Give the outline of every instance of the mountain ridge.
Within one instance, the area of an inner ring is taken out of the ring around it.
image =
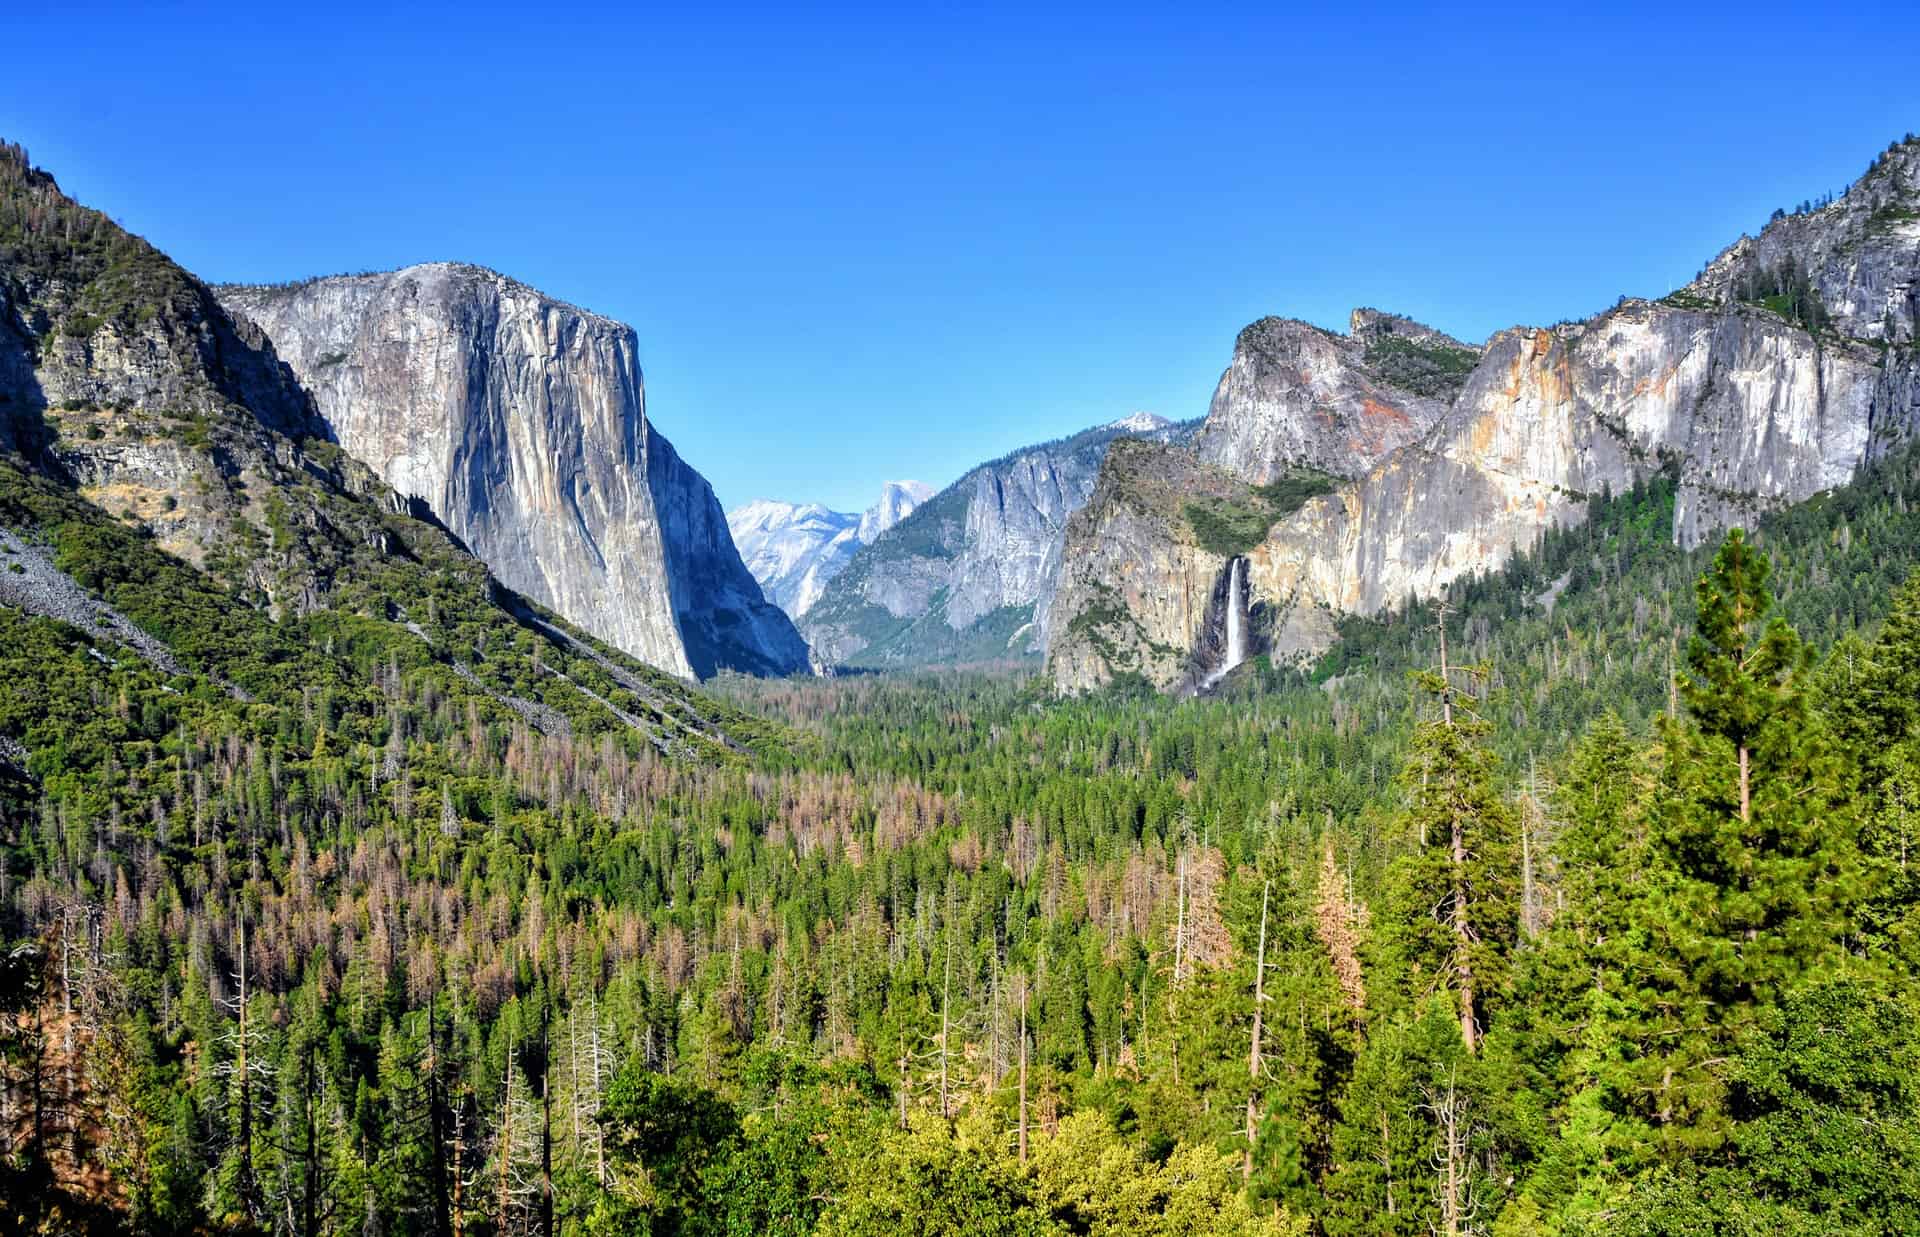
[[[1146,435],[1172,439],[1191,433],[1193,426],[1135,414],[1067,436],[1020,448],[973,467],[855,554],[809,611],[801,626],[818,664],[881,667],[1032,658],[1043,648],[1066,521],[1085,502],[1101,459],[1111,442],[1143,432],[1130,427],[1149,424]]]
[[[506,588],[448,532],[329,439],[313,402],[253,322],[229,315],[207,286],[139,237],[70,198],[16,146],[0,144],[0,552],[7,560],[4,617],[12,629],[77,651],[104,676],[127,665],[110,650],[128,650],[182,700],[227,700],[265,716],[322,706],[364,739],[390,711],[386,695],[406,680],[466,709],[481,723],[553,738],[605,734],[634,749],[718,759],[742,748],[725,730],[740,719],[664,674],[603,646]],[[31,757],[48,757],[31,729],[17,742]]]
[[[1631,298],[1582,322],[1498,332],[1482,346],[1452,399],[1430,425],[1326,496],[1308,500],[1248,550],[1253,599],[1274,655],[1305,657],[1333,639],[1332,615],[1377,613],[1410,597],[1428,597],[1464,574],[1494,569],[1547,528],[1583,518],[1588,494],[1625,488],[1662,467],[1679,469],[1673,535],[1681,545],[1839,484],[1920,422],[1920,352],[1913,347],[1920,264],[1920,142],[1892,146],[1841,199],[1803,215],[1777,216],[1758,238],[1743,237],[1722,251],[1694,282],[1658,300]],[[1162,601],[1213,589],[1225,560],[1175,555],[1166,539],[1137,541],[1128,553],[1140,564],[1116,629],[1102,637],[1117,659],[1090,645],[1084,614],[1108,614],[1099,545],[1108,531],[1082,521],[1068,557],[1078,574],[1062,584],[1075,609],[1049,654],[1057,690],[1083,691],[1149,662],[1156,687],[1173,687],[1186,671],[1208,617]],[[1315,365],[1277,376],[1284,399],[1254,410],[1251,450],[1211,450],[1215,460],[1253,481],[1277,459],[1312,462],[1314,435],[1341,422],[1351,361],[1328,342]],[[1218,399],[1199,442],[1231,442]],[[1357,313],[1347,349],[1364,325]]]
[[[797,622],[862,545],[869,543],[908,515],[935,492],[927,483],[909,480],[884,482],[880,498],[860,514],[837,512],[819,503],[799,504],[770,499],[753,499],[727,513],[728,525],[744,562],[761,586],[764,594]]]

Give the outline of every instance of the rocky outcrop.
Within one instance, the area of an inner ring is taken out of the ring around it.
[[[382,539],[382,510],[362,498],[384,499],[384,487],[330,444],[310,398],[253,324],[229,316],[202,282],[102,214],[66,198],[50,175],[31,166],[20,148],[0,143],[0,234],[11,238],[0,250],[0,447],[122,521],[142,528],[163,549],[282,618],[326,607],[340,566],[352,547]]]
[[[766,600],[740,560],[712,489],[649,424],[632,328],[555,300],[490,270],[437,262],[383,274],[324,278],[291,285],[221,288],[222,302],[259,325],[310,392],[336,440],[401,493],[418,497],[507,584],[637,657],[672,673],[705,677],[723,668],[778,675],[806,668],[806,650],[788,618]]]
[[[1224,660],[1231,554],[1201,541],[1189,515],[1195,503],[1250,504],[1254,486],[1178,445],[1122,441],[1108,453],[1092,498],[1067,524],[1063,564],[1054,601],[1055,624],[1048,647],[1049,671],[1062,690],[1078,691],[1119,678],[1135,678],[1159,689],[1192,692],[1205,683]],[[1332,627],[1321,612],[1255,605],[1253,651],[1291,653],[1329,639]]]
[[[1345,485],[1278,521],[1247,555],[1255,605],[1281,618],[1275,652],[1315,653],[1333,638],[1332,615],[1376,613],[1411,596],[1433,596],[1464,574],[1496,568],[1548,526],[1583,520],[1589,498],[1665,468],[1679,481],[1673,535],[1684,546],[1849,480],[1864,461],[1912,434],[1920,419],[1920,352],[1913,347],[1913,290],[1920,273],[1920,144],[1890,151],[1852,192],[1823,209],[1777,219],[1757,238],[1744,238],[1716,259],[1696,283],[1658,302],[1629,300],[1585,323],[1503,332],[1487,343],[1442,419]],[[1136,669],[1161,688],[1176,688],[1202,636],[1199,616],[1158,603],[1129,604],[1107,656],[1076,636],[1088,600],[1057,622],[1050,662],[1056,687],[1077,692]],[[1231,439],[1201,437],[1202,452],[1261,478],[1264,445],[1298,443],[1299,406],[1271,400],[1265,413],[1281,423]],[[1143,599],[1191,585],[1177,552],[1140,544],[1130,552],[1158,573],[1133,589]],[[1068,558],[1095,568],[1114,529],[1086,524],[1069,537]],[[1357,314],[1349,340],[1378,330],[1383,322]],[[1301,356],[1322,348],[1294,331]],[[1421,340],[1395,321],[1392,337]],[[1236,454],[1223,441],[1256,444]],[[1187,655],[1144,656],[1164,647]],[[1093,598],[1093,582],[1074,593]]]
[[[936,492],[933,487],[919,480],[884,482],[879,499],[862,513],[857,528],[857,538],[860,544],[870,544],[882,534],[906,518]]]
[[[726,518],[736,547],[767,598],[798,621],[862,545],[868,544],[908,515],[934,491],[918,480],[885,482],[879,500],[860,515],[836,512],[820,504],[797,504],[759,498],[729,512]]]
[[[1229,366],[1221,378],[1195,446],[1202,459],[1255,483],[1266,483],[1302,465],[1341,477],[1355,477],[1388,452],[1418,439],[1445,414],[1451,394],[1477,357],[1478,350],[1403,318],[1356,309],[1348,336],[1341,336],[1303,322],[1270,317],[1251,324],[1239,334]]]
[[[1093,428],[1070,438],[1023,449],[972,470],[858,552],[807,614],[801,627],[819,660],[829,664],[902,665],[1033,656],[1043,649],[1067,521],[1087,500],[1109,445],[1126,437],[1176,438],[1189,429],[1137,413],[1122,421]]]
[[[1920,339],[1920,142],[1912,139],[1888,147],[1846,193],[1826,205],[1795,214],[1778,213],[1757,237],[1743,237],[1717,257],[1678,298],[1717,304],[1778,294],[1782,276],[1793,270],[1805,276],[1837,334],[1848,338],[1909,345]]]

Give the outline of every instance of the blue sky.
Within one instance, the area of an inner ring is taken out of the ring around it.
[[[671,8],[471,5],[398,15],[311,4],[295,15],[191,6],[38,5],[6,16],[0,135],[22,143],[71,193],[115,216],[209,280],[270,280],[447,258],[483,263],[637,328],[654,420],[731,505],[759,495],[863,507],[887,477],[947,482],[976,461],[1142,408],[1178,418],[1202,414],[1240,326],[1269,312],[1339,327],[1358,303],[1404,311],[1462,336],[1592,313],[1625,292],[1662,294],[1775,207],[1844,187],[1890,139],[1920,127],[1920,5],[1834,6],[1435,6],[1063,8],[727,6]]]

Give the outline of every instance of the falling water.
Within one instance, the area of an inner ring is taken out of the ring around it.
[[[1227,624],[1227,648],[1225,666],[1229,669],[1245,661],[1247,656],[1246,639],[1247,613],[1246,582],[1246,560],[1237,556],[1230,566]]]
[[[1236,556],[1230,563],[1226,610],[1226,645],[1221,662],[1204,679],[1202,688],[1210,688],[1247,658],[1247,630],[1246,559]]]

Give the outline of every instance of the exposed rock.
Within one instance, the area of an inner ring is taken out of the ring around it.
[[[447,705],[474,704],[483,718],[523,720],[551,734],[615,723],[665,752],[708,758],[739,747],[711,721],[734,716],[669,676],[593,640],[504,587],[417,502],[399,494],[329,439],[310,399],[255,325],[230,315],[203,283],[102,214],[73,202],[15,146],[0,141],[0,549],[0,604],[73,626],[97,645],[87,652],[102,665],[126,665],[105,640],[130,648],[162,673],[205,677],[244,701],[252,690],[290,691],[280,657],[293,653],[316,675],[311,685],[360,680],[363,649],[335,651],[343,631],[378,642],[384,625],[425,641],[427,658],[453,671],[438,680]],[[537,702],[522,696],[529,653],[531,667],[548,675]],[[211,615],[231,643],[196,626]],[[0,754],[22,750],[9,735]],[[152,536],[128,536],[116,522]]]
[[[1478,351],[1404,318],[1358,309],[1349,336],[1340,336],[1303,322],[1269,317],[1243,329],[1195,443],[1200,458],[1256,483],[1268,482],[1303,464],[1340,477],[1358,476],[1377,459],[1424,434],[1446,411],[1445,387],[1436,376],[1444,362],[1464,372]],[[1394,383],[1389,368],[1407,372],[1406,380],[1427,388],[1427,394]]]
[[[634,332],[623,324],[571,307],[488,269],[436,262],[384,274],[324,278],[293,285],[222,288],[223,303],[259,324],[312,393],[335,438],[403,494],[417,496],[507,584],[637,657],[676,674],[706,676],[722,668],[778,674],[805,669],[807,652],[787,617],[765,601],[739,557],[712,489],[648,423]]]
[[[857,530],[858,541],[862,544],[869,544],[909,515],[936,492],[934,488],[922,481],[887,481],[883,486],[880,498],[861,515]]]
[[[1109,451],[1092,498],[1069,522],[1064,541],[1067,548],[1054,601],[1057,624],[1048,647],[1049,669],[1062,690],[1077,691],[1123,676],[1135,676],[1156,688],[1189,692],[1199,689],[1223,663],[1226,653],[1231,555],[1200,543],[1187,513],[1195,502],[1248,503],[1254,488],[1246,481],[1200,458],[1194,450],[1163,443],[1119,442]],[[1326,638],[1332,628],[1323,615],[1265,603],[1255,594],[1253,651],[1289,656]]]
[[[972,470],[857,553],[807,614],[802,628],[819,662],[885,666],[1032,656],[1043,648],[1067,520],[1086,502],[1110,443],[1128,437],[1178,438],[1190,430],[1145,413],[1136,415],[1062,440],[1026,448]]]
[[[918,480],[885,482],[880,499],[860,515],[836,512],[820,504],[801,504],[757,499],[727,513],[729,529],[742,558],[768,598],[796,620],[803,616],[859,548],[906,517],[934,491]]]
[[[1743,237],[1717,257],[1677,299],[1703,299],[1717,304],[1740,298],[1750,277],[1781,273],[1790,259],[1794,267],[1807,274],[1838,334],[1851,338],[1911,344],[1920,338],[1920,162],[1920,142],[1908,141],[1891,146],[1845,194],[1824,207],[1797,214],[1776,216],[1757,237]]]
[[[1585,323],[1503,332],[1488,342],[1449,411],[1423,436],[1392,451],[1361,476],[1278,522],[1248,555],[1255,602],[1279,617],[1268,647],[1277,653],[1314,654],[1332,640],[1334,613],[1373,614],[1412,597],[1431,597],[1465,574],[1497,568],[1549,526],[1582,520],[1590,497],[1666,468],[1679,479],[1673,535],[1683,546],[1850,480],[1861,464],[1912,434],[1920,419],[1920,351],[1913,348],[1914,286],[1920,271],[1920,147],[1909,143],[1884,157],[1854,191],[1826,208],[1781,219],[1723,253],[1693,285],[1659,302],[1629,300]],[[1074,524],[1067,557],[1094,575],[1074,592],[1049,654],[1056,687],[1081,691],[1135,667],[1157,686],[1174,688],[1203,638],[1202,616],[1165,601],[1195,584],[1187,549],[1152,542],[1156,531],[1118,519]],[[1346,343],[1308,328],[1257,327],[1255,346],[1237,348],[1235,363],[1256,375],[1269,358],[1318,358],[1280,398],[1245,401],[1252,414],[1202,432],[1201,454],[1259,480],[1270,461],[1311,455],[1296,388],[1358,393],[1369,378],[1342,362],[1340,348],[1383,336],[1431,346],[1431,332],[1362,310]],[[1104,538],[1119,538],[1133,567],[1124,616],[1105,625],[1120,637],[1106,657],[1089,656],[1081,615],[1101,603],[1099,572],[1124,568]],[[1812,311],[1779,296],[1765,301],[1783,271],[1798,271],[1821,300]],[[1142,487],[1138,478],[1102,476],[1101,487]],[[1089,510],[1125,505],[1096,497]]]
[[[0,528],[0,604],[59,620],[98,639],[106,639],[125,646],[166,675],[177,675],[183,671],[170,650],[113,608],[91,594],[53,564],[41,549],[8,529]]]

